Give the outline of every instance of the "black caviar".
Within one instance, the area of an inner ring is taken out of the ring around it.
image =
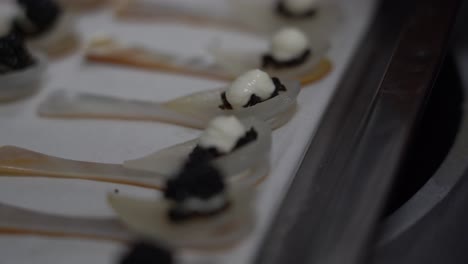
[[[174,202],[174,205],[168,210],[168,218],[173,222],[181,222],[185,220],[192,219],[193,217],[210,216],[219,213],[228,207],[228,203],[217,210],[206,213],[202,213],[194,211],[189,211],[185,208],[183,208],[183,204],[187,199],[194,198],[202,200],[208,200],[218,195],[222,195],[225,191],[226,188],[223,177],[218,169],[217,169],[209,162],[204,162],[197,164],[188,161],[180,173],[166,182],[166,188],[164,193],[164,197],[169,200]]]
[[[55,1],[51,0],[17,0],[17,2],[24,11],[26,20],[25,22],[23,18],[18,17],[14,19],[13,23],[15,30],[21,34],[27,37],[35,37],[41,35],[46,32],[52,29],[55,24],[62,13],[62,9]]]
[[[257,104],[272,98],[278,95],[280,93],[278,92],[286,91],[286,88],[277,77],[272,77],[272,80],[275,86],[275,90],[273,92],[270,97],[265,100],[261,100],[261,98],[254,94],[252,94],[248,102],[243,106],[244,108],[256,105]],[[226,97],[226,93],[224,91],[221,95],[221,99],[222,103],[219,107],[220,109],[225,110],[233,110],[232,106],[228,101]]]
[[[164,247],[156,245],[152,243],[143,241],[140,241],[133,244],[128,252],[121,258],[120,264],[146,264],[151,263],[166,264],[170,264],[174,263],[174,258],[172,252],[168,249]]]
[[[195,197],[201,199],[208,199],[221,193],[225,190],[225,184],[222,176],[218,169],[217,169],[207,161],[199,164],[187,163],[179,174],[167,181],[164,197],[175,202],[182,202],[191,197]]]
[[[222,104],[218,107],[221,109],[224,110],[231,110],[233,109],[231,104],[228,101],[226,97],[226,93],[224,91],[221,95]]]
[[[248,130],[244,136],[238,140],[234,148],[234,150],[235,150],[246,145],[251,142],[256,140],[258,136],[258,134],[253,127],[249,130]]]
[[[262,60],[262,68],[267,69],[269,68],[274,69],[281,69],[293,67],[303,64],[311,55],[312,53],[310,49],[308,49],[305,51],[297,57],[289,60],[283,61],[278,60],[274,58],[271,54],[267,54],[263,55]]]
[[[301,13],[300,14],[294,13],[287,9],[285,5],[283,0],[281,0],[277,2],[275,10],[277,14],[278,14],[283,17],[290,19],[299,19],[315,17],[318,12],[318,8],[312,8]]]
[[[188,162],[190,163],[194,163],[209,162],[209,161],[218,157],[222,156],[222,153],[215,148],[213,147],[205,148],[198,145],[192,150],[192,151],[189,155]]]
[[[14,71],[24,69],[34,64],[35,60],[26,48],[23,39],[16,33],[12,30],[6,35],[0,37],[0,74]]]
[[[249,101],[243,106],[244,108],[256,105],[257,104],[262,102],[263,101],[260,97],[255,94],[252,94],[250,97]]]

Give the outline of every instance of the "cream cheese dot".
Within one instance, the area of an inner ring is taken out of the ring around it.
[[[317,8],[319,0],[283,0],[283,4],[288,11],[294,14],[300,15],[312,9]]]
[[[279,31],[272,37],[271,44],[271,55],[278,61],[285,61],[293,59],[298,57],[304,53],[309,47],[309,42],[305,34],[299,30],[295,28],[284,28]]]
[[[221,116],[215,118],[210,122],[205,130],[202,134],[199,139],[199,146],[206,148],[212,147],[223,153],[228,153],[233,150],[239,139],[245,135],[246,129],[240,121],[236,117],[232,116]]]
[[[230,86],[226,91],[226,100],[230,103],[233,108],[240,108],[247,104],[251,98],[252,94],[254,94],[264,100],[268,99],[272,95],[275,90],[275,86],[271,78],[267,73],[257,69],[246,72],[238,77]]]

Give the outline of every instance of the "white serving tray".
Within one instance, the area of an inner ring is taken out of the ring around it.
[[[166,100],[187,93],[221,86],[226,83],[161,73],[149,72],[126,68],[91,64],[82,61],[83,49],[75,54],[60,60],[51,61],[45,84],[39,94],[25,100],[0,106],[0,145],[15,145],[56,156],[72,159],[101,162],[116,163],[145,155],[159,149],[196,137],[200,131],[159,123],[89,120],[63,120],[39,118],[36,113],[37,107],[49,92],[61,88],[142,99]],[[299,110],[289,124],[273,132],[273,141],[271,174],[259,188],[256,203],[258,217],[255,232],[239,246],[212,256],[216,263],[236,264],[249,262],[253,257],[277,207],[286,192],[340,79],[370,20],[376,0],[334,0],[339,2],[344,11],[343,24],[332,40],[332,47],[328,55],[334,63],[334,69],[328,77],[317,83],[308,86],[302,91],[298,100]],[[156,191],[129,186],[89,181],[34,178],[0,177],[0,202],[35,210],[74,216],[101,217],[114,216],[106,201],[106,193],[118,188],[121,193],[142,197],[159,197]],[[239,33],[224,32],[219,29],[203,29],[199,27],[190,27],[179,24],[157,23],[118,22],[112,19],[110,10],[98,10],[80,15],[78,28],[85,42],[97,33],[108,33],[122,39],[135,39],[135,42],[187,56],[206,55],[204,47],[215,38],[221,38],[224,43],[247,48],[265,46],[266,42],[252,39]],[[95,263],[114,264],[124,246],[120,244],[82,240],[0,235],[0,263],[11,264],[31,263],[42,264],[66,263],[70,264]]]

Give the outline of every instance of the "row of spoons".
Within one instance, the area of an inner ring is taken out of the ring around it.
[[[71,93],[63,90],[53,92],[39,105],[39,116],[54,118],[90,118],[132,120],[165,122],[203,130],[216,116],[227,115],[238,117],[244,126],[254,129],[258,134],[257,139],[238,149],[216,158],[212,162],[221,172],[229,190],[229,207],[222,213],[207,217],[191,219],[181,224],[172,222],[167,217],[167,213],[174,205],[166,199],[159,201],[142,200],[117,194],[108,194],[108,202],[116,213],[118,219],[80,219],[41,213],[0,204],[0,231],[4,232],[86,237],[115,240],[130,240],[137,234],[153,240],[163,241],[171,246],[211,250],[232,245],[244,238],[253,227],[254,215],[251,205],[254,194],[253,188],[268,174],[271,143],[271,130],[279,127],[287,122],[296,110],[296,99],[300,91],[300,83],[289,79],[296,79],[304,83],[315,81],[326,75],[331,70],[331,63],[323,57],[328,48],[327,42],[318,42],[309,48],[314,52],[307,60],[293,67],[264,68],[270,75],[279,77],[287,90],[273,97],[248,107],[233,109],[223,109],[219,107],[223,102],[222,98],[225,88],[199,92],[164,102],[147,102],[86,93]],[[139,159],[126,161],[121,164],[103,164],[81,161],[68,160],[12,146],[0,147],[0,173],[7,175],[81,179],[128,184],[165,191],[167,183],[181,168],[200,141],[196,139],[155,152]],[[219,46],[213,46],[209,49],[216,62],[212,64],[200,63],[196,60],[184,60],[172,55],[146,48],[122,45],[113,39],[100,39],[92,42],[86,52],[86,58],[90,61],[122,64],[132,66],[230,80],[249,69],[262,67],[264,52],[249,53],[223,49]],[[30,89],[32,83],[38,83],[45,69],[46,61],[41,55],[37,55],[39,62],[32,68],[4,75],[0,79],[14,92],[0,94],[7,100],[22,95],[16,92]]]
[[[97,63],[114,64],[159,71],[167,71],[178,74],[191,75],[207,78],[225,80],[233,80],[239,75],[251,69],[259,68],[273,76],[283,79],[301,80],[304,85],[321,79],[331,71],[332,65],[325,55],[329,48],[329,37],[321,35],[307,36],[307,33],[296,28],[285,27],[281,29],[274,34],[270,41],[270,46],[269,50],[251,51],[235,50],[224,48],[218,43],[209,45],[208,50],[214,60],[208,60],[203,57],[186,58],[173,54],[138,45],[124,44],[111,37],[97,37],[91,40],[85,52],[86,61]],[[36,63],[26,67],[0,74],[0,80],[6,87],[0,90],[0,101],[14,100],[33,93],[40,86],[40,82],[43,77],[47,64],[45,57],[38,52],[32,52]],[[25,48],[23,52],[28,52]]]
[[[272,98],[239,111],[229,110],[227,114],[237,115],[244,127],[253,129],[257,134],[256,139],[247,144],[224,155],[214,158],[211,162],[221,173],[229,191],[230,206],[225,212],[208,217],[198,218],[181,223],[172,223],[166,216],[173,203],[165,198],[160,201],[138,199],[110,193],[107,200],[119,218],[105,221],[116,222],[101,230],[102,220],[82,219],[79,228],[73,225],[78,220],[68,217],[50,215],[2,205],[0,228],[5,231],[64,236],[95,237],[103,239],[126,239],[131,236],[121,238],[121,234],[139,235],[150,239],[161,240],[173,247],[186,247],[200,249],[209,249],[224,248],[242,240],[253,226],[252,198],[254,194],[253,188],[268,174],[271,143],[271,129],[285,123],[295,113],[296,99],[301,87],[297,81],[284,81],[286,90]],[[198,138],[156,152],[138,159],[125,161],[121,164],[103,164],[81,161],[68,160],[39,153],[12,146],[0,147],[0,173],[5,175],[24,176],[34,176],[58,178],[93,180],[133,185],[166,191],[167,182],[178,172],[199,143]],[[210,125],[209,119],[224,113],[213,113],[213,109],[219,109],[221,90],[215,90],[216,97],[209,91],[213,101],[211,105],[207,105],[205,96],[198,94],[189,96],[200,100],[186,98],[173,100],[185,102],[178,105],[189,108],[185,113],[197,112],[200,118],[205,113],[211,113],[204,117],[203,124]],[[106,98],[95,98],[91,96],[85,108],[94,108],[100,109],[113,106],[113,101]],[[123,101],[116,109],[130,105],[130,110],[134,102]],[[161,106],[149,104],[149,108],[153,112],[158,112]],[[207,112],[193,110],[203,106]]]

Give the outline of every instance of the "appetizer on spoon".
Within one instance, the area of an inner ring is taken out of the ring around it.
[[[78,45],[78,38],[74,28],[74,20],[71,14],[65,12],[57,3],[52,0],[16,0],[21,9],[13,22],[16,31],[28,40],[30,45],[33,47],[46,52],[50,55],[60,55],[75,49]]]
[[[153,19],[156,21],[167,20],[177,20],[183,22],[190,23],[190,25],[197,24],[219,27],[220,26],[236,30],[246,31],[251,33],[269,35],[278,29],[286,25],[298,27],[304,31],[310,36],[321,34],[331,35],[338,27],[341,21],[342,16],[339,8],[336,3],[328,0],[258,0],[254,1],[248,0],[229,0],[227,13],[222,10],[215,10],[206,5],[195,4],[188,1],[184,3],[171,0],[122,0],[118,2],[116,9],[116,15],[121,18],[129,18],[136,19],[140,18],[146,21]]]
[[[231,246],[244,238],[252,230],[254,214],[251,207],[253,196],[252,188],[240,184],[230,185],[225,182],[226,174],[208,159],[196,160],[189,159],[179,171],[165,180],[165,190],[163,199],[157,200],[144,200],[127,197],[116,194],[109,194],[108,202],[126,228],[113,219],[81,219],[43,214],[0,204],[0,232],[82,237],[106,239],[128,240],[134,233],[151,240],[161,240],[175,247],[203,249],[216,249]]]
[[[232,245],[241,240],[253,229],[254,215],[251,204],[254,199],[252,189],[246,186],[225,184],[223,173],[209,162],[196,163],[188,162],[178,174],[167,181],[163,201],[137,199],[114,194],[110,194],[108,201],[118,216],[129,228],[150,239],[160,239],[174,246],[205,249],[221,248]]]
[[[8,29],[2,30],[0,28],[0,85],[0,101],[8,101],[18,99],[34,93],[39,87],[44,74],[46,61],[44,57],[38,54],[32,55],[25,46],[21,37],[12,30]]]
[[[7,176],[32,176],[91,180],[118,183],[158,189],[163,188],[166,179],[180,170],[187,161],[195,163],[210,160],[226,175],[228,182],[242,182],[247,185],[254,185],[258,183],[268,174],[269,166],[268,162],[271,145],[271,129],[263,122],[251,118],[240,121],[232,117],[219,117],[213,120],[199,138],[169,147],[138,159],[125,161],[121,164],[108,164],[70,160],[50,156],[17,147],[9,146],[0,147],[0,174]]]
[[[329,47],[329,42],[322,39],[308,37],[301,31],[295,28],[284,28],[275,34],[271,40],[270,50],[254,52],[236,51],[225,49],[216,44],[210,46],[208,50],[214,58],[214,62],[209,62],[201,57],[189,58],[183,58],[142,47],[122,45],[111,38],[102,38],[92,41],[86,52],[86,57],[89,61],[115,64],[160,71],[167,71],[182,74],[188,74],[208,78],[226,80],[231,80],[240,74],[250,69],[259,68],[267,72],[271,75],[283,79],[297,79],[306,84],[319,80],[327,75],[331,71],[332,65],[325,55]]]
[[[296,99],[300,91],[300,83],[293,81],[284,81],[274,77],[272,78],[266,73],[260,70],[253,70],[245,73],[237,78],[231,85],[224,89],[202,91],[161,103],[123,99],[107,96],[96,95],[84,93],[80,94],[71,94],[64,91],[58,91],[51,94],[39,107],[38,113],[43,117],[62,118],[93,118],[131,120],[166,122],[188,127],[203,129],[212,118],[221,115],[234,115],[240,118],[255,117],[260,120],[268,122],[272,128],[279,127],[288,121],[295,112],[296,104]]]
[[[258,67],[259,64],[263,70],[274,76],[290,79],[300,79],[302,83],[308,83],[316,81],[328,74],[331,70],[331,63],[323,57],[329,48],[328,42],[316,41],[313,44],[304,33],[296,28],[288,27],[281,29],[272,36],[270,43],[270,49],[265,52],[256,52],[249,53],[242,51],[229,50],[218,45],[213,45],[209,50],[215,58],[217,64],[232,75],[237,75],[243,72],[245,68]]]

